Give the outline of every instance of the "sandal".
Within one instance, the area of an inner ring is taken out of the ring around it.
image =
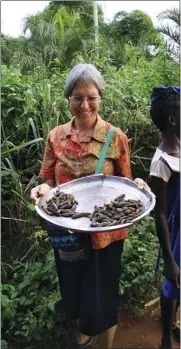
[[[89,346],[94,344],[95,342],[94,337],[90,336],[88,340],[83,344],[79,343],[78,340],[75,340],[70,343],[66,348],[67,349],[84,349],[89,347]]]

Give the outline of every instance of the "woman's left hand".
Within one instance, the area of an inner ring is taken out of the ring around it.
[[[138,187],[140,189],[144,189],[151,190],[150,187],[145,183],[147,182],[145,182],[140,178],[136,178],[134,181],[134,182]]]

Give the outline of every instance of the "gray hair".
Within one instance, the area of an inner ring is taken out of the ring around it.
[[[105,82],[99,71],[91,64],[84,64],[80,63],[75,65],[68,76],[65,83],[64,94],[66,98],[70,97],[73,90],[76,84],[81,81],[91,82],[95,85],[99,92],[101,96],[103,95],[105,87]]]

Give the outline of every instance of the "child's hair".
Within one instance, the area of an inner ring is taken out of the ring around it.
[[[172,115],[175,115],[180,112],[180,88],[178,87],[174,87],[170,86],[168,87],[162,86],[158,86],[154,88],[153,88],[151,96],[151,101],[150,115],[152,120],[156,126],[160,131],[164,131],[166,128],[169,121],[169,117]]]

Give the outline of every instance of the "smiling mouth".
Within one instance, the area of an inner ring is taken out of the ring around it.
[[[82,112],[84,111],[80,112],[81,114],[86,115],[90,114],[90,110],[89,112]]]

